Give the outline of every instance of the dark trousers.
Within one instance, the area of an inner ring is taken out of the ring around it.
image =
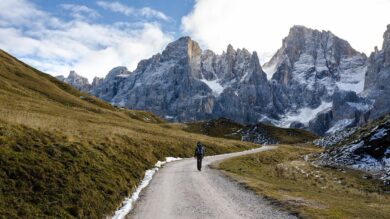
[[[201,171],[202,165],[202,158],[201,157],[197,157],[197,168],[200,172]]]

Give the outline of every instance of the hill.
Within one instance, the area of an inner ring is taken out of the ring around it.
[[[23,63],[0,50],[0,216],[7,218],[44,218],[48,217],[67,218],[101,218],[111,215],[120,204],[133,190],[143,176],[146,169],[150,168],[159,160],[163,160],[166,156],[185,157],[192,156],[196,141],[200,141],[206,145],[208,154],[215,154],[242,150],[257,147],[253,144],[219,138],[215,138],[183,131],[180,127],[168,124],[152,114],[141,111],[134,111],[116,108],[98,99],[77,90],[66,84]]]
[[[310,142],[318,138],[319,137],[305,130],[289,128],[281,128],[274,126],[261,123],[253,125],[244,125],[235,122],[229,119],[222,118],[206,121],[186,123],[187,127],[183,129],[190,132],[198,133],[214,137],[224,138],[247,141],[252,142],[259,144],[292,144]]]
[[[382,179],[386,184],[390,184],[390,113],[361,127],[336,133],[325,137],[315,142],[319,145],[325,146],[326,150],[318,157],[318,164],[339,167],[346,167],[364,171],[371,174],[376,178]]]

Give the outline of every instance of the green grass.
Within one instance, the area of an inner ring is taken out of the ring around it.
[[[73,217],[82,218],[101,218],[111,215],[121,203],[134,189],[143,177],[144,171],[150,168],[159,160],[163,160],[167,156],[192,157],[195,143],[200,140],[207,148],[208,155],[244,150],[255,147],[256,145],[238,141],[212,137],[183,131],[181,125],[169,124],[150,113],[116,108],[96,98],[80,92],[48,75],[28,66],[0,50],[0,218],[44,218],[48,217],[67,218]]]
[[[389,218],[390,212],[390,199],[389,188],[384,186],[380,181],[373,179],[364,179],[362,172],[347,169],[343,170],[314,166],[304,160],[304,155],[319,153],[321,149],[309,147],[288,146],[284,145],[275,150],[229,159],[217,164],[217,168],[221,169],[229,176],[245,185],[259,194],[268,198],[279,205],[283,208],[304,218]]]
[[[281,144],[291,144],[304,143],[310,141],[310,142],[318,138],[315,134],[301,129],[285,128],[281,128],[270,125],[259,123],[255,125],[251,125],[247,126],[240,124],[228,119],[223,118],[215,119],[213,120],[187,123],[184,130],[190,132],[203,134],[214,137],[233,139],[237,140],[241,140],[242,136],[241,131],[246,131],[252,129],[256,126],[257,130],[258,130],[265,134],[270,138]]]

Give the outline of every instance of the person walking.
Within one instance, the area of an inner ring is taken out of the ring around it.
[[[197,142],[197,145],[195,150],[195,154],[194,156],[197,160],[197,168],[200,172],[201,171],[202,165],[202,159],[204,158],[205,150],[203,145],[199,142]]]

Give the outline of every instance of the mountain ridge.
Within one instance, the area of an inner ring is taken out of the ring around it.
[[[365,123],[374,116],[368,116],[373,108],[374,91],[368,96],[360,93],[368,93],[365,83],[371,77],[378,79],[374,73],[365,75],[374,68],[371,60],[379,58],[372,54],[369,58],[353,49],[347,41],[335,36],[331,31],[320,31],[297,25],[291,28],[287,37],[283,39],[282,46],[268,62],[261,66],[256,52],[251,53],[245,49],[235,49],[230,44],[220,56],[209,50],[202,51],[197,43],[189,37],[182,37],[168,45],[164,51],[140,62],[135,70],[130,74],[103,80],[97,85],[92,87],[88,92],[117,106],[150,111],[170,121],[189,121],[215,119],[221,117],[229,118],[241,123],[253,124],[259,122],[271,123],[278,126],[304,128],[321,135],[334,130]],[[386,104],[384,103],[377,107],[386,112]],[[334,101],[341,101],[343,106],[334,106]],[[383,46],[387,48],[388,43],[385,36]],[[269,81],[266,74],[273,75]],[[377,54],[387,54],[385,50]],[[353,97],[353,93],[358,94],[358,98]]]

